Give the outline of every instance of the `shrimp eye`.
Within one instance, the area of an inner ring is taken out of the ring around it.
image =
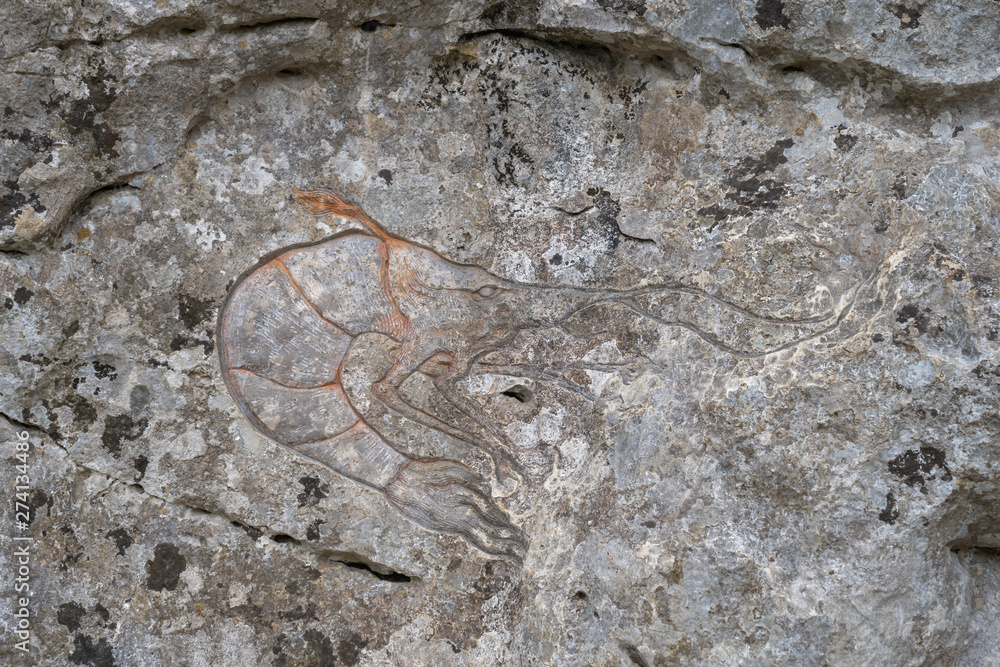
[[[485,298],[490,298],[498,294],[501,290],[497,287],[492,285],[488,285],[481,288],[477,291],[477,294]]]

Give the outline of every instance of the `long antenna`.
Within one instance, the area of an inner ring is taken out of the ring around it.
[[[312,215],[333,215],[359,221],[372,234],[382,242],[392,238],[380,225],[359,207],[347,202],[334,192],[327,189],[307,190],[300,190],[293,186],[293,195],[297,203],[308,213]]]

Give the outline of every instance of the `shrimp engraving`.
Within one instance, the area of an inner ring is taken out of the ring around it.
[[[588,308],[613,305],[662,325],[684,327],[726,353],[744,356],[769,354],[833,330],[851,307],[809,318],[788,320],[758,315],[692,288],[652,285],[624,291],[524,284],[496,277],[481,267],[451,262],[433,251],[389,234],[361,209],[328,190],[292,191],[297,201],[309,214],[339,216],[361,224],[362,229],[345,231],[315,243],[284,248],[267,255],[236,282],[220,310],[217,337],[221,369],[231,396],[254,428],[269,439],[378,492],[401,514],[429,530],[458,535],[484,553],[521,560],[527,548],[527,538],[492,497],[487,480],[459,461],[415,457],[403,451],[366,422],[341,385],[344,363],[358,337],[369,332],[388,336],[398,345],[387,371],[371,385],[372,395],[393,413],[478,448],[490,456],[497,480],[523,480],[523,472],[504,433],[486,418],[455,388],[485,357],[511,343],[519,331],[555,327]],[[439,393],[472,424],[471,429],[452,424],[409,403],[399,389],[418,370],[432,378]],[[753,349],[752,337],[741,334],[747,321],[788,332],[770,334],[767,349]],[[710,314],[715,325],[715,333],[703,322]]]

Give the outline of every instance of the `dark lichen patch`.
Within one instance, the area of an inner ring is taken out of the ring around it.
[[[307,655],[311,664],[328,665],[333,665],[338,664],[335,658],[340,656],[335,656],[332,643],[329,638],[318,631],[314,629],[309,629],[302,635],[307,647]],[[352,661],[347,661],[341,658],[341,663],[351,665],[357,664],[358,660],[358,656],[354,656]]]
[[[5,129],[0,130],[0,137],[12,141],[22,144],[26,148],[33,153],[40,153],[48,151],[52,148],[53,144],[52,139],[45,135],[36,133],[26,128],[18,132],[13,130]]]
[[[186,336],[182,334],[176,334],[171,340],[168,347],[172,351],[180,351],[180,350],[199,346],[203,348],[205,358],[208,357],[214,352],[214,339],[210,337],[204,340],[200,340]]]
[[[779,166],[789,161],[783,153],[795,143],[789,138],[779,140],[759,158],[748,157],[741,160],[731,172],[725,183],[735,191],[726,194],[726,198],[738,204],[740,215],[745,215],[756,209],[776,209],[786,193],[786,187],[784,183],[774,178],[763,178],[764,174],[774,172]]]
[[[787,28],[789,25],[789,19],[784,13],[784,3],[780,0],[758,0],[755,7],[756,11],[755,20],[759,27],[763,30],[775,27]]]
[[[897,509],[895,495],[891,491],[886,494],[886,504],[878,516],[880,520],[890,525],[894,525],[900,515],[900,511]]]
[[[30,363],[40,366],[50,366],[54,361],[45,355],[40,355],[24,354],[17,359],[20,361]]]
[[[107,69],[105,63],[100,62],[92,76],[83,77],[83,82],[87,87],[87,94],[82,98],[73,100],[66,106],[62,106],[57,114],[75,134],[79,138],[89,137],[90,142],[102,157],[113,159],[120,157],[114,147],[121,138],[115,130],[100,119],[100,114],[110,108],[118,96],[118,90],[114,85],[118,78]],[[66,100],[64,96],[55,101],[60,102]]]
[[[320,501],[328,496],[329,490],[328,484],[323,483],[320,479],[313,477],[307,476],[299,479],[299,483],[303,485],[303,491],[297,495],[298,507],[316,506]]]
[[[339,641],[336,650],[336,656],[341,664],[350,666],[358,664],[360,661],[362,651],[367,647],[368,642],[357,633],[353,633],[346,638]],[[329,644],[329,639],[326,643]]]
[[[634,13],[640,16],[645,15],[647,9],[645,0],[597,0],[597,4],[605,10],[613,11]]]
[[[896,318],[897,323],[901,324],[905,333],[912,337],[924,334],[928,332],[930,324],[929,315],[929,310],[924,309],[923,313],[915,304],[909,304],[899,309]]]
[[[63,555],[62,564],[64,570],[75,563],[79,562],[84,553],[84,547],[77,538],[73,527],[68,525],[64,525],[59,528],[60,535],[59,538],[63,546],[62,551]]]
[[[114,667],[115,663],[112,649],[104,637],[95,642],[90,636],[77,634],[74,639],[74,650],[68,657],[69,661],[75,664],[93,667]]]
[[[60,605],[56,617],[58,623],[65,626],[72,633],[79,629],[81,625],[81,620],[86,612],[84,607],[76,602],[72,601]]]
[[[592,197],[597,212],[596,221],[596,232],[599,238],[604,241],[606,254],[612,254],[620,244],[623,238],[643,243],[655,243],[650,240],[631,236],[623,232],[619,224],[619,216],[621,212],[621,207],[619,201],[611,196],[609,191],[597,187],[588,189],[588,195]]]
[[[711,232],[722,222],[733,216],[748,215],[752,210],[746,207],[728,208],[714,204],[710,206],[699,208],[696,214],[701,217],[711,217],[714,221],[707,231]],[[691,228],[697,225],[693,222]]]
[[[35,293],[31,290],[22,286],[16,289],[13,295],[14,302],[19,305],[25,305]]]
[[[46,212],[46,207],[41,204],[36,194],[32,193],[27,195],[22,192],[16,180],[2,180],[0,185],[7,190],[7,194],[0,195],[0,229],[15,226],[15,220],[28,206],[37,213]]]
[[[837,149],[842,152],[847,152],[854,148],[858,141],[858,137],[854,135],[844,133],[840,133],[834,139],[834,143]]]
[[[140,481],[144,478],[148,465],[148,458],[144,455],[140,455],[133,460],[133,465],[138,474],[134,477],[134,482],[138,483]]]
[[[135,421],[129,413],[122,414],[106,416],[104,422],[104,432],[102,436],[102,442],[104,446],[115,458],[119,458],[121,454],[123,443],[137,440],[145,431],[148,426],[148,420],[144,418]]]
[[[181,294],[178,299],[178,316],[182,323],[190,330],[195,330],[202,322],[209,321],[214,321],[215,309],[215,303],[214,299],[202,299],[186,294]]]
[[[393,181],[393,175],[390,169],[380,169],[378,172],[378,176],[383,179],[387,186],[391,185]]]
[[[498,184],[521,185],[529,181],[535,161],[522,145],[515,141],[498,140],[491,144],[497,151],[492,161],[496,180]],[[513,133],[506,129],[507,121],[503,120],[500,124],[500,131],[507,139],[512,139]]]
[[[926,482],[936,480],[935,469],[939,472],[941,481],[951,481],[953,477],[946,461],[946,454],[937,448],[929,446],[921,446],[919,450],[908,450],[889,461],[888,466],[889,472],[901,478],[907,486],[912,487],[919,485],[922,491],[926,493]]]
[[[292,609],[278,613],[278,617],[286,621],[300,621],[306,619],[317,620],[315,605],[309,604],[304,607],[301,604]]]
[[[637,79],[634,84],[621,87],[618,92],[618,97],[623,105],[624,109],[622,116],[625,120],[632,120],[636,118],[636,107],[642,97],[642,94],[648,89],[649,80]],[[613,103],[613,98],[610,99]]]
[[[325,520],[320,519],[316,519],[307,527],[306,534],[306,539],[312,541],[320,540],[320,526],[327,523]]]
[[[106,537],[114,540],[119,556],[124,556],[127,550],[135,541],[124,528],[118,528],[108,532]]]
[[[94,369],[95,375],[98,379],[107,379],[113,381],[117,379],[118,375],[116,369],[113,365],[103,363],[95,360],[91,363]]]
[[[186,569],[187,561],[175,545],[168,543],[161,543],[154,548],[154,558],[146,563],[147,583],[147,588],[152,591],[175,590],[179,582],[181,573]]]
[[[989,379],[991,375],[1000,379],[1000,366],[994,366],[985,361],[981,361],[971,372],[976,375],[977,378],[982,379]]]
[[[900,28],[913,29],[919,27],[919,20],[921,13],[919,9],[915,7],[908,7],[902,4],[898,4],[893,6],[890,10],[900,21]]]
[[[48,514],[51,515],[51,509],[53,505],[53,499],[40,489],[31,489],[27,495],[27,500],[25,504],[29,507],[27,523],[30,525],[36,519],[38,509],[44,506],[48,506]]]

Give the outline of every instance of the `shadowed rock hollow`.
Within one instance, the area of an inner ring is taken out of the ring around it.
[[[13,579],[15,536],[31,535],[32,641],[27,655],[5,640],[0,652],[10,664],[149,665],[998,665],[1000,586],[1000,180],[998,2],[901,3],[747,0],[728,4],[618,0],[410,3],[403,10],[375,3],[13,0],[0,7],[0,437],[4,454],[0,477],[14,509],[17,431],[30,432],[28,526],[0,530],[0,567]],[[469,431],[492,424],[523,477],[503,481],[481,449],[388,407],[370,387],[392,365],[398,342],[370,332],[354,339],[338,379],[354,411],[401,452],[460,461],[482,479],[527,546],[522,559],[489,555],[459,535],[430,531],[395,510],[382,491],[358,484],[273,442],[248,423],[227,390],[216,349],[217,312],[239,277],[271,251],[360,227],[347,219],[309,216],[292,202],[292,187],[333,189],[365,209],[388,233],[512,283],[606,291],[668,285],[672,290],[594,306],[552,327],[523,330],[487,356],[454,389],[466,408],[444,400],[436,384],[448,365],[427,364],[398,388],[409,405]],[[13,637],[15,597],[0,601],[5,636]]]

